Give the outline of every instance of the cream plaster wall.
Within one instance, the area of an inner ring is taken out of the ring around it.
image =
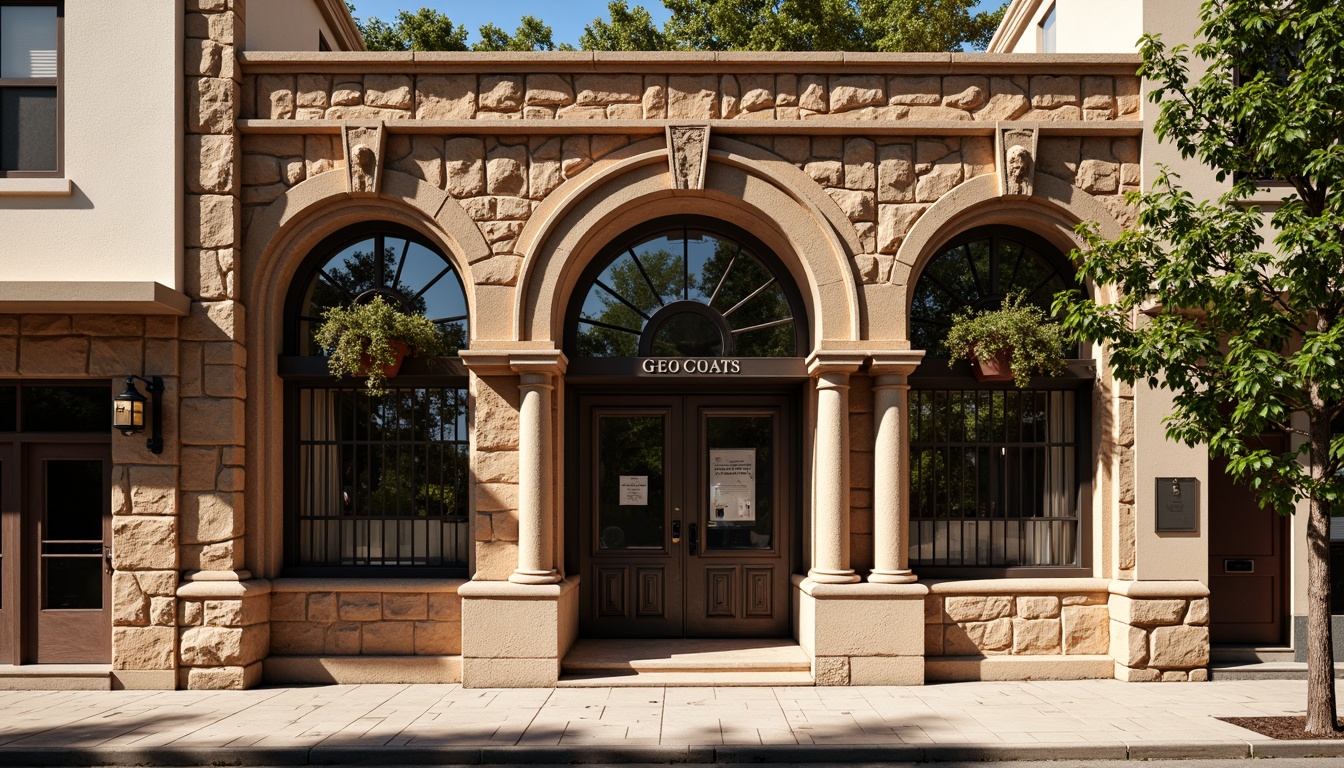
[[[178,4],[156,0],[66,0],[64,21],[64,175],[71,185],[69,195],[45,196],[10,194],[18,180],[0,180],[0,281],[152,281],[180,289],[182,272],[183,15]]]
[[[1129,53],[1137,51],[1136,43],[1144,30],[1142,25],[1144,0],[1053,0],[1028,0],[1015,6],[1027,5],[1030,17],[1015,39],[1009,38],[998,43],[1009,53],[1039,53],[1037,29],[1043,17],[1054,7],[1056,11],[1056,53]],[[1166,4],[1169,0],[1159,0],[1159,4]]]
[[[339,42],[320,12],[314,0],[252,0],[247,6],[245,50],[254,51],[318,51],[318,32],[322,34],[334,50],[340,50]]]
[[[1209,520],[1208,497],[1208,455],[1205,446],[1190,447],[1167,440],[1162,419],[1172,410],[1172,393],[1164,389],[1152,389],[1139,382],[1135,387],[1135,443],[1134,447],[1135,505],[1135,560],[1134,579],[1139,580],[1186,580],[1207,583],[1208,575],[1207,539]],[[1156,532],[1155,481],[1156,477],[1192,477],[1198,480],[1199,521],[1196,532]]]

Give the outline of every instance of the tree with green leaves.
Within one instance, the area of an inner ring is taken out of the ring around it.
[[[1330,610],[1329,535],[1331,509],[1344,491],[1344,436],[1331,428],[1344,406],[1344,77],[1344,6],[1336,0],[1205,0],[1196,44],[1167,47],[1157,36],[1143,38],[1141,75],[1156,85],[1151,98],[1161,107],[1155,133],[1231,185],[1217,201],[1197,201],[1166,168],[1147,192],[1130,196],[1139,209],[1139,226],[1110,241],[1099,236],[1095,225],[1079,227],[1088,247],[1081,255],[1081,273],[1101,286],[1114,287],[1118,299],[1108,305],[1061,294],[1055,309],[1067,312],[1066,325],[1081,338],[1108,345],[1111,370],[1117,379],[1172,390],[1174,409],[1165,419],[1167,437],[1189,445],[1206,444],[1211,456],[1227,458],[1227,472],[1253,490],[1262,506],[1286,515],[1303,503],[1308,511],[1308,734],[1321,735],[1337,730]],[[1285,182],[1292,192],[1268,216],[1272,243],[1263,242],[1265,212],[1250,202],[1263,178]],[[1257,438],[1272,431],[1292,435],[1297,446],[1280,453]],[[1197,79],[1190,74],[1190,54],[1208,67]]]
[[[400,11],[392,24],[375,17],[362,20],[356,17],[356,24],[369,51],[533,51],[574,50],[569,44],[554,45],[552,29],[534,16],[523,16],[517,30],[511,35],[495,24],[485,24],[478,29],[481,40],[468,46],[468,31],[465,26],[456,24],[446,15],[426,6],[415,12]]]
[[[647,51],[670,50],[670,45],[666,36],[655,25],[648,10],[642,6],[628,7],[626,0],[613,0],[608,4],[609,21],[598,18],[587,26],[579,42],[581,50],[612,51]]]

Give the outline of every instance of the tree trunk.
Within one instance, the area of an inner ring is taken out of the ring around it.
[[[1308,699],[1305,731],[1314,735],[1325,735],[1337,730],[1330,589],[1330,504],[1318,498],[1310,498],[1309,503],[1308,538],[1308,622],[1306,639],[1308,655]],[[1310,418],[1310,439],[1311,473],[1314,480],[1321,482],[1329,462],[1330,420],[1324,409],[1318,406]],[[1312,391],[1313,402],[1318,399],[1318,392]]]

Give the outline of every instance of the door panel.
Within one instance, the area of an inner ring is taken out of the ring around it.
[[[32,656],[37,663],[105,663],[110,661],[110,577],[107,573],[105,554],[110,541],[110,448],[106,445],[52,445],[30,445],[28,456],[27,524],[31,545],[24,576],[28,594]]]
[[[1210,617],[1211,642],[1218,643],[1280,644],[1284,642],[1286,538],[1286,518],[1256,504],[1254,491],[1244,485],[1236,484],[1226,475],[1226,460],[1211,460],[1209,468],[1209,502],[1210,508],[1209,559]],[[1286,442],[1282,435],[1266,435],[1261,438],[1264,447],[1276,452],[1286,450]]]
[[[587,586],[580,594],[583,631],[588,636],[635,637],[714,637],[787,635],[789,628],[788,601],[789,557],[788,514],[792,503],[782,462],[787,441],[787,397],[652,397],[588,396],[580,399],[579,545],[581,574]]]
[[[586,403],[581,412],[581,455],[586,458],[580,479],[580,498],[584,500],[580,529],[583,557],[582,578],[592,588],[580,590],[585,630],[596,636],[660,637],[681,631],[681,561],[671,549],[671,520],[680,506],[680,486],[668,479],[679,476],[679,412],[671,405],[629,398],[604,398],[602,407]]]

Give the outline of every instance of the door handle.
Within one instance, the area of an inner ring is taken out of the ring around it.
[[[694,555],[698,555],[698,528],[696,524],[693,523],[688,525],[689,545],[689,554]]]
[[[110,546],[104,546],[104,559],[105,573],[109,575],[114,575],[114,570],[112,562],[112,551]]]
[[[681,539],[681,521],[672,521],[672,543],[675,544],[680,543]]]

